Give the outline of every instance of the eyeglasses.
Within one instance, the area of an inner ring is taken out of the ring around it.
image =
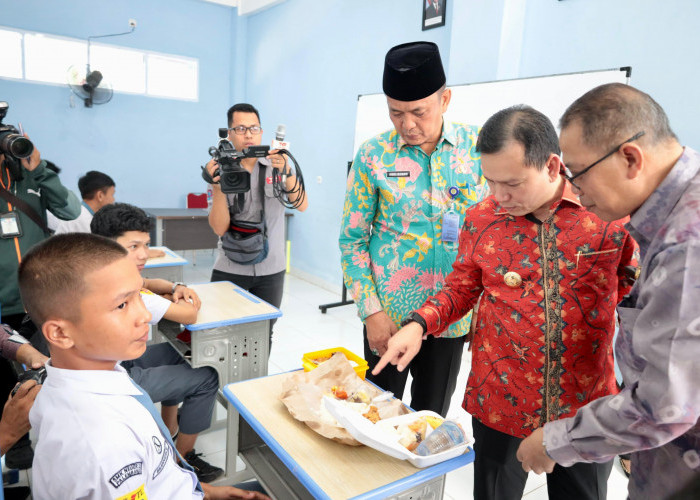
[[[571,175],[571,172],[565,167],[564,177],[574,186],[578,189],[580,188],[573,180],[581,176],[598,164],[602,162],[614,154],[624,145],[640,138],[645,135],[645,131],[641,131],[636,134],[618,145],[605,155],[582,170],[574,175]]]
[[[253,135],[257,135],[261,134],[263,129],[259,126],[254,126],[246,127],[241,125],[236,127],[230,128],[227,130],[233,130],[236,135],[245,135],[248,130]]]

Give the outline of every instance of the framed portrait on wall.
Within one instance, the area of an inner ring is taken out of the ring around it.
[[[422,30],[426,30],[446,25],[445,24],[446,16],[445,12],[447,0],[421,0],[423,6],[422,25]]]

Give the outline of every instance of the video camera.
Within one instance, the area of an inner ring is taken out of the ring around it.
[[[6,115],[9,108],[9,103],[0,100],[0,153],[13,160],[17,160],[29,157],[34,150],[34,146],[30,140],[22,135],[16,128],[10,125],[4,125],[2,122]]]
[[[206,168],[202,167],[202,176],[205,181],[210,184],[215,183],[212,178],[218,175],[220,176],[219,184],[223,193],[243,193],[250,190],[250,173],[240,165],[241,160],[245,158],[256,158],[267,157],[269,150],[269,146],[253,146],[246,148],[242,151],[237,151],[228,139],[228,128],[219,128],[219,135],[220,139],[217,146],[209,148],[209,153],[219,166],[211,177],[207,171]]]

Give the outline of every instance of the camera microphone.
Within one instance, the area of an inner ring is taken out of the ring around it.
[[[284,149],[289,150],[290,142],[284,141],[286,134],[286,127],[284,124],[280,124],[277,128],[275,135],[275,139],[273,140],[271,145],[271,149]]]

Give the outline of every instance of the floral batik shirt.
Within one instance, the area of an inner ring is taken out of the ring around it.
[[[487,189],[482,175],[480,157],[475,148],[478,132],[477,127],[445,122],[442,135],[430,156],[419,147],[406,144],[394,129],[367,141],[360,147],[349,174],[340,238],[341,261],[346,285],[357,306],[361,320],[384,309],[396,325],[408,314],[441,289],[445,278],[451,272],[459,243],[442,240],[443,214],[455,212],[459,217],[459,228],[463,222],[466,209],[482,199]],[[456,337],[464,335],[468,331],[470,317],[466,316],[451,327],[447,336]]]
[[[629,295],[619,304],[620,330],[614,350],[626,386],[617,396],[602,398],[580,409],[574,417],[545,425],[544,440],[550,457],[565,467],[577,462],[604,462],[619,454],[631,452],[632,475],[629,482],[629,499],[696,498],[690,494],[674,496],[700,474],[700,287],[700,154],[686,146],[683,154],[660,185],[633,215],[627,227],[639,244],[641,257],[641,273]]]
[[[463,407],[475,418],[488,427],[515,437],[525,437],[546,422],[573,415],[578,408],[597,398],[617,392],[614,370],[612,342],[615,329],[615,307],[620,297],[629,290],[628,273],[634,273],[636,244],[623,226],[624,221],[604,222],[583,207],[566,182],[562,197],[553,204],[551,215],[542,222],[530,214],[523,216],[509,215],[492,196],[470,209],[460,236],[459,255],[442,291],[416,312],[427,321],[427,333],[440,336],[447,326],[473,307],[482,292],[472,350],[472,362]]]

